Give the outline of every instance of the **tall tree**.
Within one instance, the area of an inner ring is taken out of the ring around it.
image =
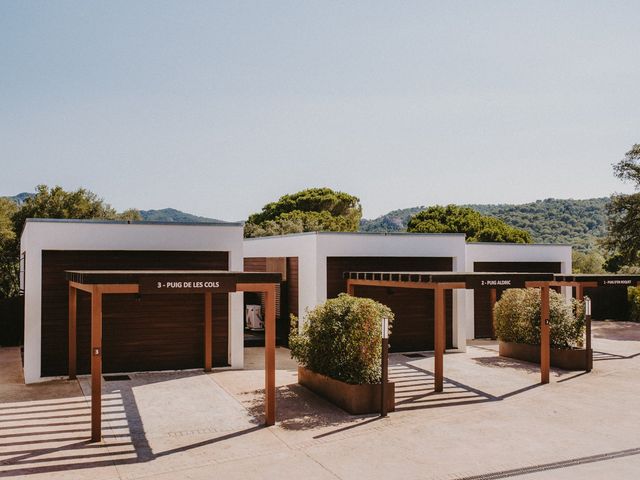
[[[357,231],[362,214],[362,209],[358,198],[347,193],[335,191],[329,188],[313,188],[282,196],[278,201],[266,204],[260,212],[250,215],[245,225],[245,237],[256,237],[315,231]]]
[[[614,175],[623,181],[632,182],[637,192],[632,194],[619,194],[613,195],[607,210],[607,235],[603,243],[609,256],[606,269],[615,271],[624,265],[638,265],[640,261],[640,163],[640,144],[635,144],[625,155],[623,159],[613,165]]]
[[[39,185],[36,189],[36,194],[28,198],[20,205],[6,198],[0,199],[0,298],[7,298],[19,294],[19,282],[20,236],[25,223],[28,218],[82,219],[108,219],[141,220],[140,212],[132,209],[119,213],[95,194],[85,189],[81,188],[75,191],[66,191],[58,186],[50,188],[45,185]]]
[[[526,243],[532,243],[531,235],[526,231],[515,228],[496,218],[481,214],[471,208],[450,205],[446,206],[432,206],[412,216],[408,224],[407,231],[415,233],[465,233],[467,241],[472,242]]]
[[[19,274],[19,265],[16,261],[16,257],[14,253],[16,242],[16,236],[13,224],[13,217],[18,209],[18,205],[10,199],[2,197],[0,199],[0,299],[12,297],[18,294],[19,286],[16,282]]]

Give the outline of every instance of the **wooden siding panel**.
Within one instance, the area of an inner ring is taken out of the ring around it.
[[[299,288],[298,257],[287,257],[287,289],[288,311],[288,319],[291,314],[299,317]]]
[[[474,272],[516,272],[539,273],[561,273],[561,262],[474,262]],[[490,290],[485,289],[474,290],[474,338],[492,338],[495,336],[492,321],[492,315],[490,297]],[[496,299],[499,300],[503,290],[497,289]]]
[[[434,291],[415,289],[390,289],[378,287],[356,287],[356,295],[372,298],[388,306],[394,312],[395,320],[390,340],[390,349],[395,352],[429,350],[434,350]],[[344,271],[452,271],[452,258],[448,257],[327,257],[327,298],[335,298],[339,293],[346,292],[346,282],[343,278]],[[448,290],[445,297],[446,303],[446,316],[447,348],[452,348],[452,292]]]
[[[104,295],[103,305],[104,337],[104,372],[114,372],[198,368],[203,366],[204,296],[199,294],[135,295]],[[67,373],[68,325],[68,284],[63,271],[70,269],[193,269],[200,270],[209,269],[228,270],[228,252],[126,251],[43,251],[42,258],[43,271],[42,296],[42,352],[41,363],[43,376],[63,375]],[[228,300],[226,294],[213,294],[213,355],[214,367],[228,364]],[[88,293],[78,292],[78,374],[88,373],[90,357],[90,303]]]
[[[244,257],[244,271],[249,272],[267,272],[266,265],[266,257]]]

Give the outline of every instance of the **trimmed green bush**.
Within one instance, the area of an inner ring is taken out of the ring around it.
[[[381,322],[384,317],[388,318],[390,327],[394,317],[389,308],[371,299],[354,297],[342,293],[336,298],[330,299],[307,313],[307,321],[299,334],[293,327],[289,342],[291,356],[305,367],[317,373],[352,384],[364,384],[379,383],[381,379]],[[292,320],[297,327],[297,319],[292,316]]]
[[[540,289],[508,289],[502,295],[501,299],[495,304],[494,315],[494,326],[496,335],[501,341],[536,345],[540,345]],[[560,349],[582,347],[585,325],[584,303],[573,299],[570,303],[566,303],[564,296],[550,289],[550,325],[551,347]]]
[[[629,321],[640,322],[640,287],[629,287],[628,290],[629,312]]]

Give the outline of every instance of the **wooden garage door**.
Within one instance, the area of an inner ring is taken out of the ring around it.
[[[195,368],[203,366],[203,335],[204,295],[163,295],[105,295],[103,302],[103,368],[105,372],[144,371]],[[43,376],[66,375],[68,366],[68,285],[64,271],[71,269],[195,269],[228,270],[228,252],[109,251],[42,251],[42,346],[41,367]],[[223,366],[228,364],[228,305],[227,294],[213,294],[213,366]],[[88,294],[78,291],[78,373],[88,373],[90,356],[90,299]]]
[[[388,306],[394,313],[395,319],[390,340],[390,349],[395,352],[429,350],[434,349],[434,295],[432,291],[416,289],[393,289],[377,287],[356,287],[355,295],[374,299]],[[452,261],[451,257],[327,257],[327,298],[335,298],[339,293],[346,292],[346,282],[343,277],[344,271],[452,271]],[[452,348],[452,291],[447,291],[446,296],[446,322],[447,348]]]
[[[541,273],[561,273],[561,262],[474,262],[474,272],[518,272]],[[494,331],[492,321],[492,315],[489,289],[474,290],[474,334],[475,338],[494,338]],[[497,289],[497,299],[499,299],[503,290]]]

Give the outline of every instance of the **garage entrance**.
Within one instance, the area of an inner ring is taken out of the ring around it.
[[[281,281],[280,273],[254,273],[219,271],[195,271],[173,270],[169,271],[114,270],[66,271],[68,285],[69,379],[76,379],[77,359],[77,292],[82,291],[90,294],[91,310],[91,436],[93,442],[101,441],[103,330],[103,297],[107,296],[134,294],[139,296],[182,295],[202,295],[204,299],[204,308],[202,312],[204,327],[201,338],[204,345],[204,357],[202,361],[205,371],[211,371],[213,355],[212,349],[213,339],[212,305],[214,294],[227,294],[233,292],[259,292],[265,295],[265,416],[267,425],[273,425],[275,421],[275,319],[276,287]]]
[[[402,288],[376,288],[365,285],[356,285],[356,295],[373,299],[390,307],[395,315],[394,327],[389,340],[391,352],[404,352],[433,350],[435,345],[434,332],[434,305],[435,299],[433,290]],[[347,292],[347,282],[342,274],[347,271],[372,272],[426,272],[451,271],[453,264],[452,257],[327,257],[327,298],[336,298],[338,294]],[[446,348],[453,348],[453,294],[450,290],[445,293],[445,312]]]
[[[483,338],[495,338],[495,333],[493,323],[493,306],[500,298],[505,289],[503,288],[497,288],[495,289],[480,289],[474,290],[474,338],[478,339]],[[474,262],[474,272],[487,272],[496,273],[503,272],[514,273],[521,272],[544,273],[561,273],[561,262]]]

